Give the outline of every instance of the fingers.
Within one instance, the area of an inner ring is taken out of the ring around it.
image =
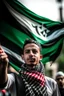
[[[1,54],[0,52],[0,59],[4,60],[5,58],[5,61],[7,57],[8,59],[8,55],[6,53],[2,52]]]
[[[5,63],[9,62],[8,57],[8,56],[4,51],[2,47],[0,45],[0,61],[3,62],[7,62]]]
[[[2,48],[0,44],[0,54],[4,52],[3,48]]]

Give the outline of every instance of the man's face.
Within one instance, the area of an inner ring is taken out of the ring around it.
[[[22,56],[22,57],[26,64],[33,65],[34,65],[38,64],[41,59],[42,55],[41,57],[40,50],[39,46],[33,43],[30,44],[27,44],[24,48],[24,52]]]
[[[64,87],[64,77],[62,76],[58,76],[56,79],[57,82],[59,87]]]

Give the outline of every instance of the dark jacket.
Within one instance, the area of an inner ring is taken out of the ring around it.
[[[21,77],[22,76],[20,76],[16,74],[14,74],[15,78],[16,88],[17,96],[26,96],[25,93],[25,89],[23,81]]]

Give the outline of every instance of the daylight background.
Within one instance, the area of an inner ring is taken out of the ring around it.
[[[34,12],[40,15],[51,19],[56,21],[59,20],[60,20],[59,13],[59,7],[62,6],[63,8],[63,18],[64,16],[64,0],[17,0],[20,1],[27,7],[28,5],[28,8],[32,10]],[[62,4],[61,5],[61,3],[62,3]]]

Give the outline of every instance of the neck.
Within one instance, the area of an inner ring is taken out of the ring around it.
[[[40,63],[36,65],[31,64],[33,65],[29,66],[28,64],[24,64],[21,66],[21,70],[28,71],[36,71],[40,72],[44,74],[44,67],[42,63]]]

